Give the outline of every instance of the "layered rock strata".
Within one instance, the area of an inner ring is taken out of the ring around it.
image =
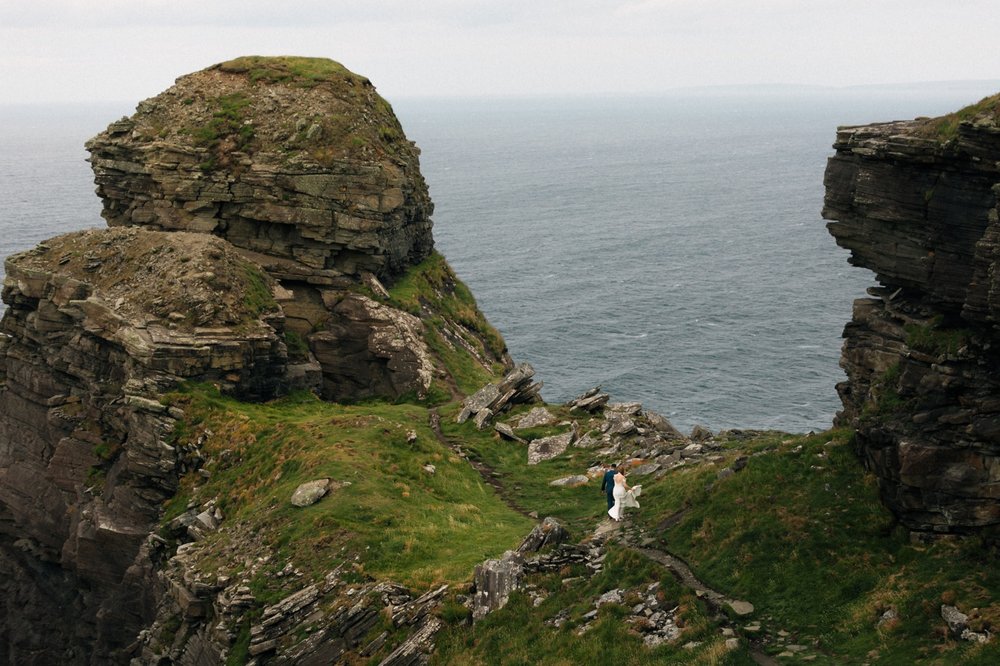
[[[0,598],[0,664],[121,663],[144,650],[141,632],[169,599],[193,618],[212,610],[212,586],[181,587],[158,569],[168,550],[155,532],[164,501],[177,489],[178,476],[201,464],[196,442],[172,446],[172,432],[183,414],[160,400],[183,381],[210,382],[241,399],[263,400],[303,387],[335,400],[420,398],[458,393],[469,377],[490,377],[512,366],[501,339],[433,246],[430,202],[413,144],[406,139],[390,108],[368,81],[325,59],[250,57],[224,63],[187,76],[87,143],[109,229],[61,236],[7,261],[3,297],[8,306],[0,327]],[[180,525],[185,536],[201,536],[216,528],[222,514],[204,510]],[[187,663],[210,663],[214,658],[210,638],[179,651]],[[410,289],[397,300],[385,287],[409,279]],[[400,653],[401,664],[424,648],[418,640]],[[267,633],[255,635],[255,649],[266,655]],[[354,635],[330,638],[353,646]]]
[[[433,247],[430,217],[433,207],[419,169],[417,148],[405,136],[388,103],[378,95],[369,80],[325,59],[246,57],[179,78],[173,87],[139,105],[134,116],[114,123],[87,143],[105,218],[110,225],[212,233],[261,256],[258,261],[279,279],[316,285],[350,286],[366,270],[382,278],[399,274],[428,255]]]
[[[1000,365],[997,324],[1000,319],[1000,221],[997,214],[1000,189],[1000,134],[994,97],[951,117],[840,128],[827,169],[824,215],[838,244],[851,250],[851,263],[873,270],[881,286],[870,290],[870,297],[855,301],[852,321],[845,327],[842,363],[849,379],[838,386],[844,408],[837,421],[857,427],[857,445],[863,458],[879,478],[883,499],[908,528],[932,533],[981,532],[996,538],[1000,517]]]
[[[355,292],[361,284],[375,293],[432,253],[432,204],[419,169],[418,148],[406,138],[390,107],[368,80],[327,59],[243,57],[179,78],[172,88],[139,104],[134,116],[117,121],[87,143],[104,217],[111,226],[139,226],[156,230],[204,232],[226,239],[280,282],[287,329],[303,340],[322,368],[324,398],[338,400],[426,393],[430,385],[428,353],[418,321],[405,313],[381,306]]]
[[[237,396],[267,398],[287,388],[287,357],[280,312],[270,296],[269,278],[240,257],[226,242],[209,236],[119,229],[81,232],[58,237],[7,260],[3,296],[8,308],[0,326],[0,416],[0,572],[5,608],[0,656],[5,663],[115,663],[153,611],[156,588],[148,578],[152,565],[143,545],[158,519],[163,501],[174,493],[184,458],[169,442],[179,412],[160,402],[160,396],[186,379],[216,382]],[[47,632],[61,617],[74,629],[68,633]]]

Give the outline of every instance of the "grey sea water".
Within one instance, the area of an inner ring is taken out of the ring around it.
[[[842,327],[850,319],[852,301],[874,283],[871,273],[848,266],[846,252],[837,248],[821,220],[823,170],[838,126],[946,113],[1000,89],[1000,81],[958,84],[848,89],[762,88],[682,91],[656,98],[473,100],[392,100],[408,136],[422,148],[422,167],[436,205],[434,234],[439,248],[470,287],[490,320],[505,336],[515,360],[532,362],[549,401],[564,401],[598,383],[618,400],[639,400],[686,430],[698,422],[713,428],[771,428],[797,432],[827,428],[839,406],[834,385],[844,377],[838,366]],[[124,103],[79,107],[0,107],[0,256],[5,257],[59,233],[103,224],[82,142],[133,107]]]

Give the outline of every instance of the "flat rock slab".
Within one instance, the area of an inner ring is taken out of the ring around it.
[[[630,476],[641,476],[651,474],[657,471],[661,468],[661,465],[657,463],[647,463],[635,467],[629,472]]]
[[[517,436],[513,428],[509,425],[502,423],[495,423],[494,426],[495,431],[505,438],[520,443],[525,444],[526,442],[522,437]]]
[[[732,610],[738,615],[743,616],[752,614],[754,611],[754,605],[748,602],[737,600],[729,600],[727,603]]]
[[[589,480],[588,476],[582,475],[574,475],[554,480],[549,483],[550,486],[569,487],[576,487],[587,484]]]
[[[543,407],[535,407],[515,421],[513,426],[518,429],[529,428],[550,425],[556,423],[557,419],[553,414]]]
[[[301,485],[296,489],[291,498],[291,503],[295,506],[302,507],[306,507],[316,503],[327,494],[330,488],[330,479],[324,478],[305,483]]]
[[[533,465],[546,460],[554,458],[562,454],[569,446],[573,436],[573,432],[569,432],[561,434],[530,441],[528,449],[528,464]]]

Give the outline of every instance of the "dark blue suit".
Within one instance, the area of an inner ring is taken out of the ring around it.
[[[616,473],[616,469],[610,469],[604,474],[601,487],[601,490],[606,492],[607,497],[608,509],[610,510],[614,504],[614,499],[613,492],[615,484],[614,479]]]

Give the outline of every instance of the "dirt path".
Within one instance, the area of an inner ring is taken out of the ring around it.
[[[508,490],[499,479],[499,475],[488,465],[480,461],[471,459],[465,451],[457,444],[446,437],[443,433],[440,426],[441,416],[436,408],[429,410],[429,424],[439,442],[446,446],[463,459],[474,469],[479,473],[484,482],[491,486],[503,502],[514,511],[532,519],[538,519],[537,513],[530,512],[515,502]]]
[[[754,611],[754,606],[748,602],[731,598],[707,586],[696,577],[686,562],[671,553],[657,549],[625,544],[633,551],[667,568],[683,585],[692,590],[712,607],[718,610],[727,607],[739,617],[750,616]],[[747,644],[750,655],[756,664],[763,666],[777,666],[781,663],[761,650],[753,641],[748,639]]]
[[[668,552],[644,546],[638,546],[623,540],[624,545],[640,555],[665,567],[686,587],[693,590],[713,608],[720,610],[727,608],[740,617],[751,615],[754,611],[754,606],[748,602],[731,598],[709,587],[697,578],[687,564],[680,558]],[[460,445],[446,437],[441,429],[441,418],[438,409],[430,409],[429,414],[429,424],[438,441],[458,455],[479,473],[484,482],[490,485],[505,504],[515,511],[530,518],[537,519],[538,515],[529,511],[515,502],[509,491],[501,482],[497,473],[488,465],[480,461],[471,459]],[[763,666],[779,666],[780,662],[765,653],[748,640],[750,654],[756,664]],[[618,525],[609,521],[602,521],[596,528],[594,536],[603,539],[611,536],[620,529]],[[671,517],[667,521],[679,519],[686,509]]]

